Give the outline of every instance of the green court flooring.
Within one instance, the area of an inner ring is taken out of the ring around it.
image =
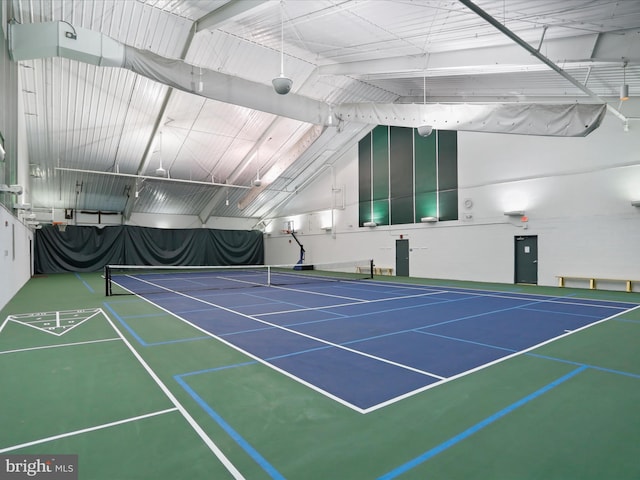
[[[640,313],[639,308],[517,356],[366,414],[358,413],[258,362],[135,296],[104,297],[104,281],[98,273],[50,275],[32,278],[0,313],[0,454],[78,454],[80,480],[274,478],[309,480],[398,478],[403,479],[564,479],[639,479],[640,475]],[[640,294],[634,293],[377,277],[386,281],[406,281],[504,291],[514,291],[640,303]],[[116,318],[126,318],[130,331]]]

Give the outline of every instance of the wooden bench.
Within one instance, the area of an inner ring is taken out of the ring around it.
[[[375,266],[374,269],[374,274],[377,275],[393,275],[393,268],[391,267],[381,267]]]
[[[589,282],[589,289],[597,289],[597,281],[608,282],[624,282],[626,286],[626,292],[633,292],[633,282],[640,282],[640,280],[620,279],[597,277],[572,276],[564,275],[560,275],[555,277],[558,278],[558,287],[565,287],[565,280],[585,280]]]

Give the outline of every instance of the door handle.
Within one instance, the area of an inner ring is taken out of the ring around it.
[[[538,261],[539,260],[534,260],[533,263],[537,263]]]

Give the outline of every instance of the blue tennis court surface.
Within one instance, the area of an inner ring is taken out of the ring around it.
[[[590,325],[621,314],[636,305],[627,303],[415,285],[368,281],[313,282],[282,287],[258,287],[228,290],[200,290],[183,294],[171,289],[175,283],[164,284],[160,293],[141,294],[144,298],[205,332],[222,340],[257,360],[358,411],[365,413],[527,350]],[[138,279],[128,276],[117,280],[122,287],[135,292]],[[157,274],[152,280],[162,285],[162,280]]]

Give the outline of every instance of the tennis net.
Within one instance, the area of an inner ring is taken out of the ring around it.
[[[373,260],[357,260],[359,261],[308,264],[284,265],[197,266],[157,266],[109,265],[105,267],[105,292],[107,296],[123,294],[136,294],[145,295],[157,293],[180,292],[272,286],[287,286],[308,283],[319,283],[339,281],[350,281],[373,278]]]

